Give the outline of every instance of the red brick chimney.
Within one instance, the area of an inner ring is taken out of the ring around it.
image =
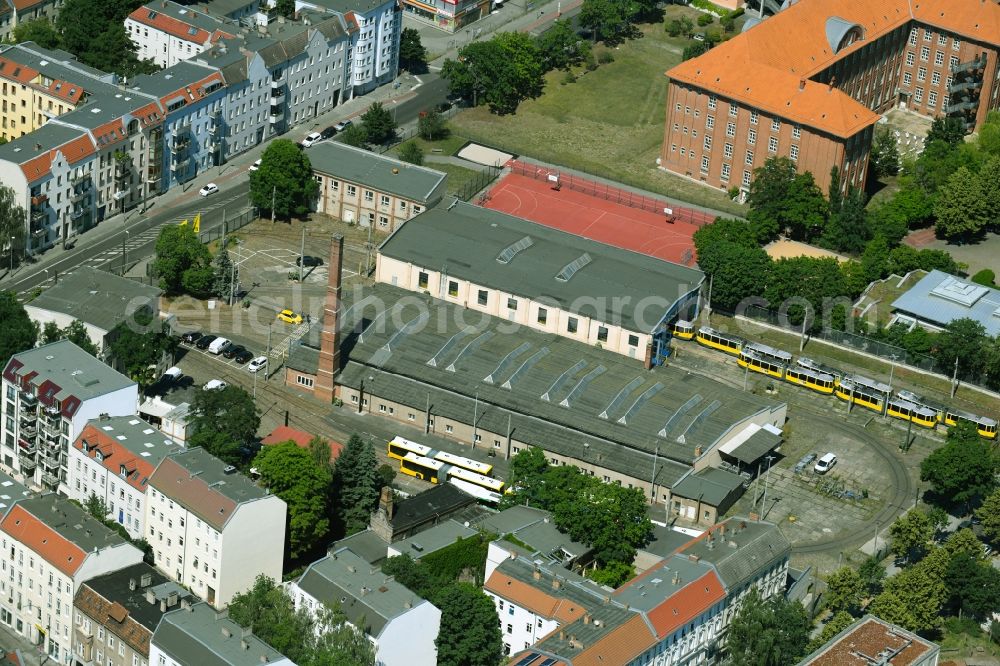
[[[332,403],[335,397],[335,377],[339,369],[339,342],[338,317],[340,308],[342,263],[344,239],[343,234],[335,234],[332,239],[329,266],[328,283],[324,311],[324,316],[316,383],[314,389],[314,396],[326,403]]]

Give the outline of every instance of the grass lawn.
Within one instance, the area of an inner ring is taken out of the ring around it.
[[[447,193],[450,195],[457,194],[464,185],[479,175],[479,171],[455,165],[425,161],[424,166],[433,169],[444,172],[448,174]]]
[[[961,621],[956,618],[950,618],[945,622],[940,642],[942,659],[960,659],[964,658],[981,659],[992,662],[1000,652],[1000,646],[992,642],[987,634],[981,630],[974,621]]]
[[[643,26],[643,38],[629,41],[611,51],[615,62],[601,65],[593,72],[577,72],[579,78],[575,83],[563,84],[565,72],[550,72],[546,77],[545,91],[540,98],[523,103],[515,115],[493,116],[485,106],[461,112],[450,121],[458,134],[508,151],[587,172],[689,202],[741,215],[745,209],[730,200],[726,194],[657,169],[655,162],[663,142],[667,80],[663,72],[680,62],[685,39],[668,37],[661,24]]]
[[[419,136],[410,139],[395,147],[394,152],[398,154],[399,149],[407,143],[415,143],[423,150],[425,155],[440,155],[449,156],[453,155],[463,146],[468,142],[468,138],[452,132],[445,138],[433,141],[429,141]]]

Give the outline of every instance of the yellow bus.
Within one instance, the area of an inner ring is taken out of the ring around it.
[[[428,457],[434,451],[431,447],[417,443],[402,437],[397,436],[388,442],[387,451],[388,457],[399,460],[403,460],[408,453],[412,453],[418,456]]]
[[[493,465],[481,462],[460,456],[443,451],[436,451],[432,455],[424,454],[423,455],[434,458],[434,459],[456,467],[461,468],[480,475],[487,476],[492,472]]]
[[[446,467],[445,463],[429,458],[411,453],[409,453],[400,460],[400,468],[403,473],[416,478],[434,483],[438,483],[441,476],[442,468]]]

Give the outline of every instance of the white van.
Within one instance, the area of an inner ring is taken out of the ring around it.
[[[222,336],[212,341],[208,348],[208,351],[213,354],[217,355],[223,352],[231,346],[232,346],[232,342]]]
[[[824,474],[830,470],[837,462],[837,456],[833,453],[827,453],[818,460],[815,465],[814,468],[815,473],[820,474]]]

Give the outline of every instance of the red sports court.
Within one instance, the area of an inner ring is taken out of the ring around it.
[[[647,197],[602,183],[513,160],[506,166],[512,170],[496,184],[479,202],[486,207],[611,245],[681,264],[693,265],[695,260],[692,236],[699,227],[712,221],[714,216],[677,206],[665,200]],[[671,209],[670,221],[665,211],[666,207]],[[550,178],[558,175],[558,183]]]

